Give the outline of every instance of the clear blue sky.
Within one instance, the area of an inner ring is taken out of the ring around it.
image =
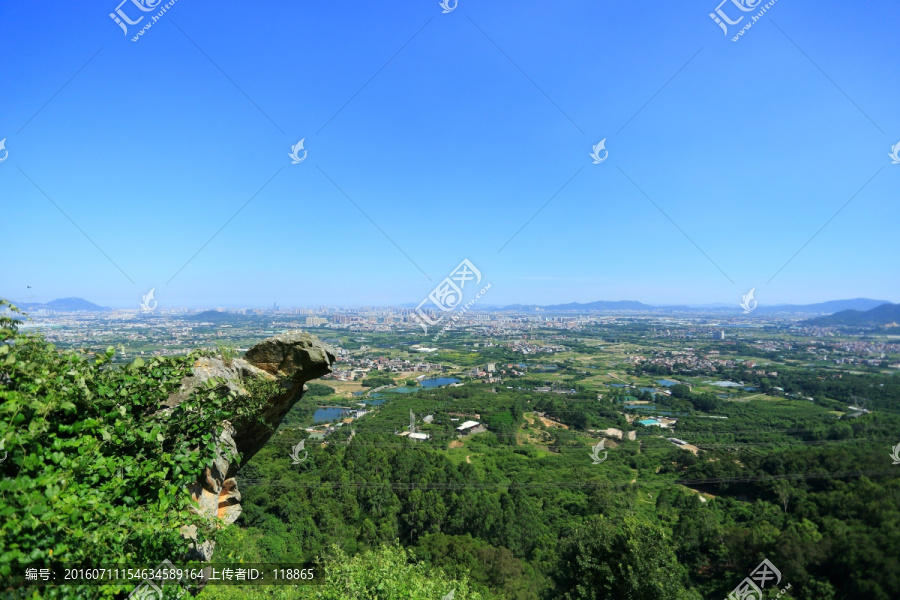
[[[896,41],[900,4],[891,0],[804,3],[780,0],[735,43],[709,17],[717,1],[620,3],[603,0],[560,2],[463,0],[447,15],[436,2],[297,2],[207,3],[179,0],[135,43],[130,38],[150,17],[123,33],[110,17],[117,0],[73,4],[0,2],[0,134],[10,155],[0,166],[5,245],[0,295],[23,301],[79,296],[104,305],[132,306],[153,286],[161,307],[417,303],[461,261],[469,257],[492,286],[485,304],[635,299],[650,303],[732,303],[753,286],[760,303],[807,302],[863,296],[900,302],[899,167],[887,155],[900,138],[900,71]],[[605,137],[609,156],[592,165],[591,147]],[[308,156],[292,165],[288,152],[303,137]],[[121,9],[133,19],[142,14],[130,0]],[[742,13],[729,1],[722,9],[734,20]]]

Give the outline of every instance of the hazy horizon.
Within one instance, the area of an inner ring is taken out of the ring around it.
[[[304,305],[276,302],[279,309],[349,308],[414,308],[419,303],[409,301],[391,304],[371,304],[321,303],[302,304]],[[176,305],[156,304],[160,310],[210,310],[223,309],[227,310],[244,309],[264,310],[273,308],[273,303],[267,304],[210,304]],[[716,309],[739,308],[738,303],[717,302],[705,304],[678,303],[664,304],[655,304],[632,298],[630,299],[614,300],[600,299],[584,302],[575,302],[579,304],[589,304],[593,302],[637,302],[652,307],[682,306],[694,309]],[[870,300],[894,303],[894,301],[856,296],[851,298],[836,298],[806,303],[777,302],[757,305],[761,308],[772,308],[781,306],[814,305],[829,302],[836,302],[858,300]],[[548,306],[569,304],[574,302],[532,303],[528,302],[515,302],[507,304],[496,304],[488,302],[479,302],[470,309],[474,312],[488,308],[493,309],[519,305],[524,306]],[[63,298],[55,298],[45,301],[33,300],[28,302],[18,301],[20,303],[28,303],[45,304],[54,300],[70,298],[78,298],[99,306],[113,310],[139,310],[139,303],[124,305],[106,304],[95,302],[89,298],[71,296]],[[159,303],[158,298],[153,298]]]

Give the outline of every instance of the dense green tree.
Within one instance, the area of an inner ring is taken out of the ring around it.
[[[671,539],[661,527],[634,516],[626,516],[620,523],[600,517],[591,517],[582,526],[578,527],[564,540],[560,553],[560,564],[556,575],[559,597],[569,600],[656,600],[663,598],[674,600],[701,600],[699,595],[686,589],[686,571],[677,561]]]

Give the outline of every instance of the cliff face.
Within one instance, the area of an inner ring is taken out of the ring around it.
[[[198,506],[197,511],[210,519],[220,519],[226,524],[233,523],[241,513],[240,496],[235,477],[239,469],[263,447],[286,414],[302,395],[306,382],[331,372],[331,366],[335,359],[334,350],[314,336],[300,331],[292,331],[265,340],[251,348],[242,359],[226,360],[206,357],[197,360],[193,366],[191,376],[184,378],[178,391],[167,399],[160,407],[160,412],[167,412],[188,398],[192,392],[212,378],[225,381],[228,388],[239,394],[246,394],[245,384],[250,379],[261,378],[280,382],[283,393],[271,398],[260,410],[258,415],[222,423],[223,430],[219,437],[217,456],[212,466],[207,468],[189,489]],[[213,551],[212,542],[194,545],[194,558],[210,561]],[[192,526],[183,530],[186,536],[196,541],[196,531]]]

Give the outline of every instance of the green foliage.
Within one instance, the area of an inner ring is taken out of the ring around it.
[[[785,368],[763,377],[741,366],[715,376],[817,397],[816,403],[797,399],[722,401],[704,390],[699,374],[682,378],[696,387],[673,386],[671,398],[630,389],[601,388],[576,360],[561,357],[554,372],[516,379],[515,389],[478,383],[397,394],[353,425],[356,435],[350,440],[348,426],[331,433],[323,443],[308,443],[309,459],[294,466],[286,451],[302,438],[320,397],[337,397],[332,387],[313,383],[282,424],[283,428],[238,475],[244,513],[236,525],[217,532],[216,561],[318,563],[324,586],[207,587],[202,599],[263,598],[441,598],[454,588],[456,598],[503,598],[510,600],[613,598],[690,600],[725,597],[765,556],[780,568],[796,600],[891,599],[900,597],[900,479],[883,475],[900,421],[896,402],[900,389],[896,375],[845,373],[842,379],[823,371]],[[249,381],[242,390],[214,380],[161,419],[155,406],[175,390],[196,357],[138,359],[128,365],[115,365],[110,352],[92,356],[58,352],[38,338],[17,334],[15,316],[0,315],[0,412],[0,433],[10,457],[0,468],[0,575],[62,560],[152,562],[180,556],[186,546],[177,529],[193,520],[184,488],[212,458],[220,420],[256,419],[265,401],[282,391],[278,381]],[[633,429],[620,412],[623,399],[632,394],[678,416],[676,434],[703,449],[699,457],[672,445],[658,429],[637,427],[637,440],[607,438],[608,461],[592,466],[588,453],[605,428]],[[449,335],[441,339],[441,357],[451,357],[460,365],[500,359],[509,350],[489,347],[472,353]],[[869,398],[878,411],[850,421],[828,412],[857,396]],[[432,438],[416,442],[392,434],[407,425],[409,411],[435,418],[418,426]],[[488,432],[459,438],[452,418],[481,420]],[[718,479],[702,488],[706,503],[675,478]],[[48,591],[60,597],[112,594],[114,589]],[[394,384],[390,377],[374,372],[364,386]],[[575,394],[538,393],[532,388],[552,384]],[[593,352],[589,346],[566,342],[579,352]],[[538,410],[553,421],[541,423]]]
[[[210,526],[191,511],[192,501],[185,487],[196,480],[214,456],[221,420],[249,417],[271,394],[281,390],[276,382],[253,383],[249,394],[224,393],[224,386],[214,381],[171,411],[170,416],[158,410],[160,403],[176,392],[198,356],[139,358],[124,366],[113,365],[114,348],[91,357],[70,351],[61,353],[41,338],[18,333],[13,317],[0,317],[3,339],[0,345],[0,437],[9,456],[0,467],[0,577],[22,574],[27,567],[44,568],[63,564],[155,564],[164,559],[179,560],[189,548],[179,529],[192,523],[198,526],[201,538],[211,535]],[[49,589],[46,597],[92,597],[110,592],[109,588]]]
[[[483,589],[495,589],[509,600],[539,600],[539,590],[546,585],[527,563],[517,558],[506,548],[493,546],[470,535],[452,536],[441,534],[424,535],[412,551],[433,566],[439,567],[452,576],[465,574]]]
[[[231,366],[232,362],[237,356],[238,352],[232,345],[219,344],[218,347],[220,357],[224,361],[226,365]]]
[[[315,383],[306,384],[307,389],[304,394],[304,398],[321,397],[329,396],[334,394],[334,389],[327,385]]]
[[[390,376],[384,375],[369,375],[360,382],[363,387],[377,387],[389,385],[394,385],[394,380]]]
[[[411,562],[411,553],[396,545],[366,551],[351,558],[340,548],[334,547],[330,556],[322,559],[318,568],[313,570],[324,578],[325,583],[315,586],[273,586],[269,587],[237,586],[209,586],[201,595],[202,600],[259,600],[263,599],[296,600],[438,600],[453,591],[455,600],[491,600],[497,597],[489,593],[475,591],[464,573],[451,579],[442,571],[423,562]]]
[[[611,522],[601,517],[592,517],[564,541],[561,551],[561,563],[558,572],[558,591],[565,600],[604,600],[608,598],[627,598],[631,600],[701,600],[701,595],[686,589],[686,570],[678,563],[671,541],[663,529],[648,522],[629,517],[622,522]]]

